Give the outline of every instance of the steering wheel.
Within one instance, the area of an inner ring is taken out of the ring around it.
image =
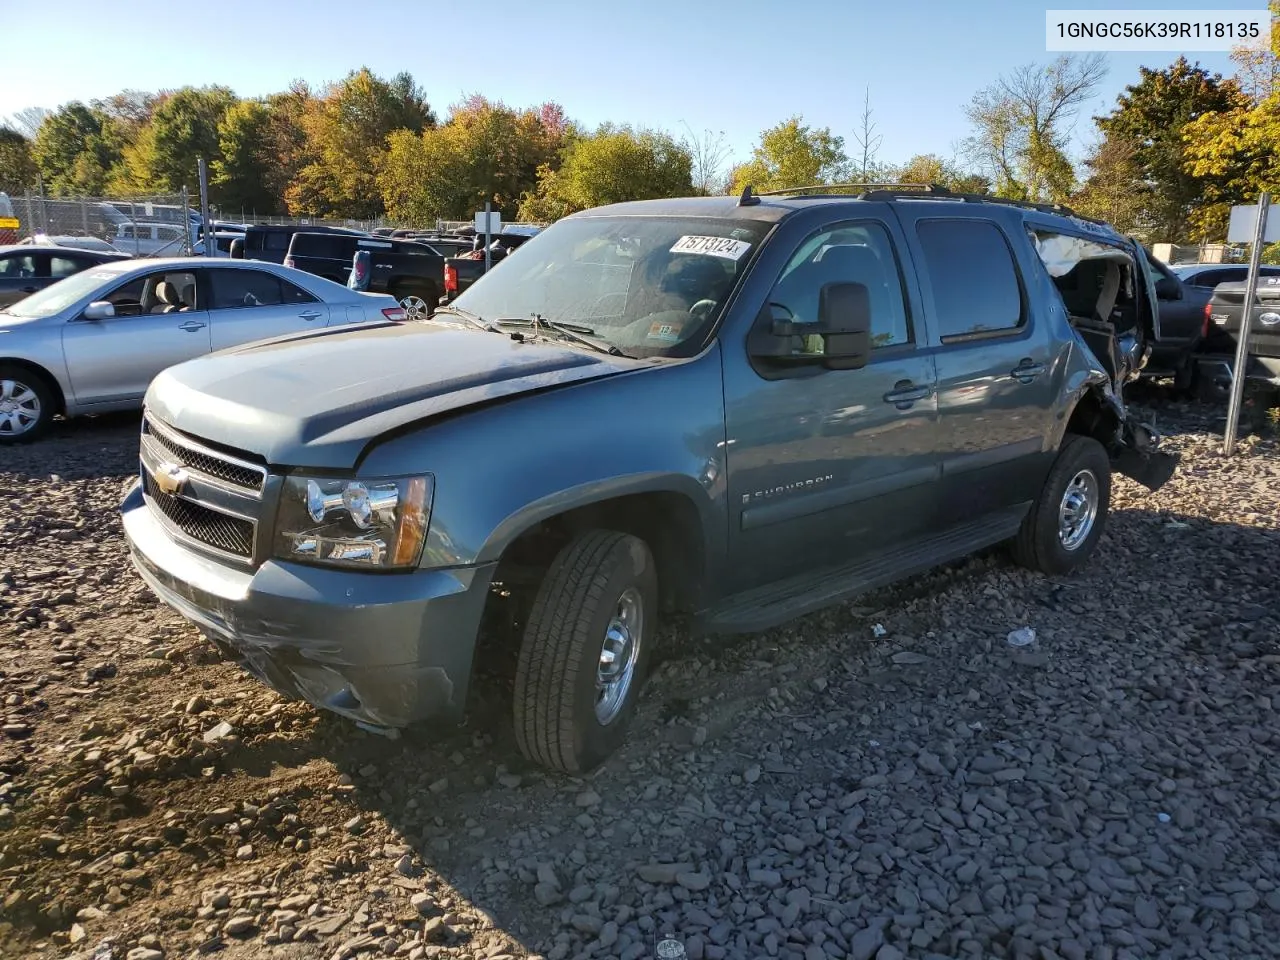
[[[696,320],[702,320],[716,307],[717,301],[710,299],[703,299],[696,302],[690,307],[688,312],[690,316]]]

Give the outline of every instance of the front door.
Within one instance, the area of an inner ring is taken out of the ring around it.
[[[197,271],[171,270],[153,273],[124,282],[102,298],[115,306],[116,316],[100,321],[72,319],[63,328],[63,348],[76,404],[111,403],[141,399],[154,376],[167,367],[210,352],[209,315],[199,300]]]
[[[325,304],[296,285],[270,272],[249,267],[228,267],[208,270],[212,329],[212,349],[218,350],[254,341],[325,327],[329,319],[329,309]]]
[[[1037,320],[1028,292],[1031,279],[1017,263],[1009,237],[993,219],[933,218],[923,209],[906,209],[898,211],[916,255],[936,349],[942,473],[940,519],[945,526],[977,520],[986,513],[1035,499],[1047,469],[1045,447],[1052,423],[1057,392],[1053,346],[1046,316]]]
[[[805,323],[816,321],[819,292],[825,283],[857,281],[869,289],[874,351],[865,367],[854,370],[827,369],[818,364],[767,369],[755,364],[726,364],[725,376],[730,544],[729,590],[736,591],[768,583],[823,565],[834,565],[896,545],[930,526],[932,486],[939,474],[934,361],[927,348],[912,273],[903,269],[901,237],[895,224],[861,219],[823,228],[800,245],[774,286],[760,323],[772,323],[773,316]]]

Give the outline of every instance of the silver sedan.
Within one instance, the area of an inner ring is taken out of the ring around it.
[[[63,280],[0,311],[0,444],[35,439],[58,413],[71,416],[139,407],[152,377],[169,366],[228,347],[327,326],[404,320],[404,312],[392,296],[353,291],[320,277],[267,262],[202,258],[127,260],[95,267]]]

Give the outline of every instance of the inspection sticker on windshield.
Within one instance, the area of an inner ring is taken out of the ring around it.
[[[705,236],[682,236],[668,252],[675,253],[683,253],[713,256],[736,261],[742,258],[751,247],[750,243],[732,238]]]
[[[656,322],[651,325],[646,339],[671,343],[679,342],[683,323],[670,323]]]

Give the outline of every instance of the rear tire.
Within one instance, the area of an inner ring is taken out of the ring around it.
[[[1051,575],[1068,574],[1082,566],[1092,555],[1103,532],[1109,507],[1111,480],[1110,459],[1099,441],[1077,434],[1067,434],[1039,496],[1026,516],[1012,546],[1014,558],[1020,565]]]
[[[394,295],[405,312],[406,321],[425,320],[433,314],[438,306],[439,295],[434,288],[429,286],[398,287]]]
[[[53,392],[44,377],[27,367],[9,363],[0,365],[0,444],[14,444],[34,441],[46,432],[55,414],[56,405]]]
[[[635,709],[656,632],[658,589],[654,560],[647,545],[636,537],[608,530],[591,530],[572,540],[553,560],[538,590],[524,632],[517,663],[513,702],[515,735],[520,751],[528,758],[550,769],[580,775],[599,765],[621,745]]]

